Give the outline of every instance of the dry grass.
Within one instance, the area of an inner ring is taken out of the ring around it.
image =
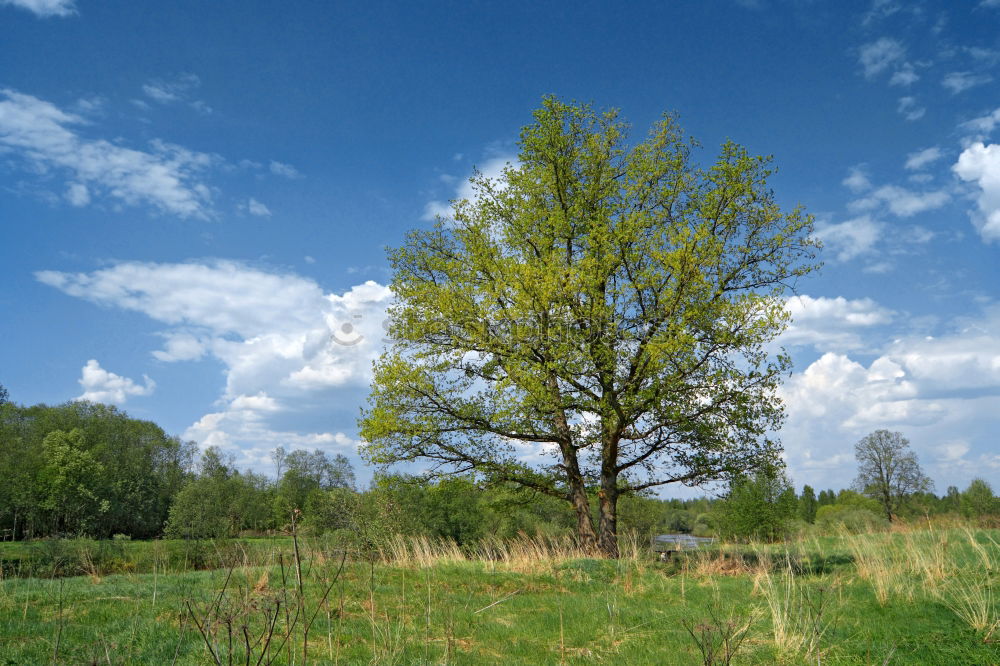
[[[523,533],[512,539],[488,538],[464,548],[451,539],[439,539],[422,536],[397,535],[388,539],[379,549],[379,559],[387,564],[410,568],[431,568],[442,564],[471,561],[487,562],[491,566],[517,572],[529,573],[549,570],[555,565],[574,559],[593,558],[596,554],[579,548],[572,537],[531,536]],[[636,563],[649,561],[652,555],[637,536],[630,534],[622,534],[619,540],[620,555],[619,563]]]

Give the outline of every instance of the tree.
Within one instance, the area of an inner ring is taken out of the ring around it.
[[[862,439],[854,446],[859,468],[854,484],[855,489],[877,501],[888,520],[892,521],[906,497],[915,492],[929,491],[934,485],[923,473],[917,461],[916,454],[909,449],[909,442],[900,432],[892,432],[883,429],[875,431]]]
[[[106,512],[110,506],[108,500],[101,498],[95,489],[104,473],[104,467],[85,449],[83,432],[77,428],[67,432],[56,430],[48,434],[43,442],[45,463],[40,472],[39,487],[42,494],[42,507],[50,512],[55,532],[69,532],[75,534],[90,534],[99,514]]]
[[[996,500],[992,488],[988,482],[980,478],[975,478],[961,495],[960,504],[963,515],[970,517],[980,517],[994,514],[996,510]]]
[[[723,536],[730,539],[749,540],[756,539],[773,541],[784,537],[791,520],[795,517],[798,507],[794,489],[784,472],[776,467],[760,469],[754,475],[733,480],[728,495],[720,508],[720,529]]]
[[[478,472],[492,482],[515,483],[569,502],[575,512],[578,542],[583,548],[617,556],[617,503],[619,496],[673,483],[692,485],[728,478],[774,462],[780,447],[773,438],[784,416],[775,390],[791,364],[786,354],[770,355],[768,346],[788,322],[782,299],[790,284],[813,269],[812,218],[798,209],[783,214],[767,186],[769,162],[728,141],[715,164],[705,171],[692,164],[692,145],[671,115],[663,116],[644,141],[629,145],[627,128],[614,111],[601,112],[548,97],[520,136],[519,164],[507,167],[498,181],[477,173],[471,181],[475,197],[454,203],[452,220],[439,219],[432,229],[411,232],[402,247],[390,251],[395,299],[387,326],[394,343],[376,363],[371,394],[360,422],[366,459],[379,465],[424,459],[435,474]],[[597,494],[596,528],[589,498]]]
[[[801,518],[806,522],[811,523],[815,522],[816,515],[818,508],[818,504],[814,489],[806,484],[803,488],[802,494],[799,500],[799,513]]]

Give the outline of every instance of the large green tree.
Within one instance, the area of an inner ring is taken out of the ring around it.
[[[713,166],[702,170],[691,161],[694,144],[668,114],[654,125],[645,140],[633,143],[618,115],[548,97],[521,134],[519,160],[494,181],[480,174],[472,179],[475,197],[455,202],[451,219],[409,234],[403,246],[390,252],[396,301],[390,310],[389,332],[395,342],[376,364],[372,391],[361,421],[366,457],[377,464],[424,459],[436,472],[477,472],[490,480],[518,484],[569,501],[576,513],[579,544],[614,557],[617,553],[617,501],[621,495],[672,483],[694,484],[728,478],[773,462],[778,448],[772,436],[783,420],[776,389],[790,362],[768,346],[787,324],[783,296],[796,279],[813,269],[812,219],[798,208],[783,213],[768,186],[769,161],[727,141]],[[597,521],[587,497],[596,493]]]

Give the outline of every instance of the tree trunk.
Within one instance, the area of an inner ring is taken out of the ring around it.
[[[590,506],[582,480],[578,483],[571,483],[571,502],[577,515],[577,538],[579,548],[587,553],[596,553],[598,549],[598,536],[594,529]]]
[[[559,444],[563,459],[563,467],[566,474],[569,488],[569,500],[577,515],[577,537],[579,547],[586,552],[598,552],[598,539],[595,531],[585,484],[580,470],[577,452],[573,445],[572,434],[565,412],[562,407],[558,383],[554,375],[549,375],[547,383],[552,395],[555,408],[553,414],[555,430],[561,437]]]
[[[598,493],[599,503],[599,548],[604,556],[616,559],[620,556],[617,533],[617,502],[618,498],[617,479],[612,475],[602,474],[602,486]]]

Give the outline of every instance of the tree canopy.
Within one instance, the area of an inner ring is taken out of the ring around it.
[[[376,363],[372,391],[361,421],[367,459],[379,464],[423,459],[437,473],[477,472],[489,480],[514,484],[569,501],[575,510],[580,544],[616,556],[618,496],[672,483],[694,484],[730,478],[775,462],[779,446],[774,437],[784,414],[775,390],[791,364],[784,353],[773,354],[769,345],[787,324],[783,294],[816,266],[811,217],[798,208],[783,213],[766,183],[773,172],[769,160],[728,141],[713,166],[703,170],[692,161],[693,143],[670,114],[662,116],[644,140],[630,144],[628,126],[614,110],[603,112],[548,96],[521,133],[519,158],[496,181],[477,173],[472,180],[474,198],[455,202],[451,219],[439,219],[431,229],[412,231],[402,246],[390,251],[396,301],[389,311],[392,347]],[[596,491],[598,503],[596,526],[588,497]]]
[[[858,475],[854,483],[855,488],[878,502],[889,521],[893,520],[905,498],[913,493],[928,491],[934,486],[931,480],[925,476],[918,463],[916,455],[909,447],[909,442],[901,433],[880,429],[861,439],[855,446],[856,458],[858,462]]]

